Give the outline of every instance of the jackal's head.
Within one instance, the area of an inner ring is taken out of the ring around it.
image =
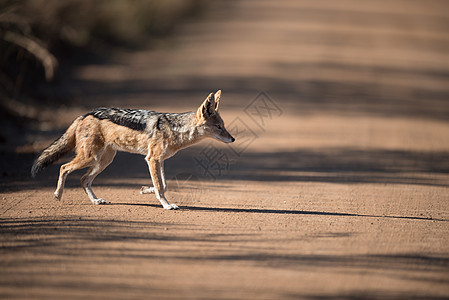
[[[223,121],[221,117],[218,112],[218,108],[221,94],[221,90],[218,90],[215,94],[211,93],[209,95],[198,109],[196,115],[196,124],[198,131],[200,135],[205,136],[211,137],[221,141],[225,143],[231,143],[235,141],[235,140],[229,133],[226,129]]]

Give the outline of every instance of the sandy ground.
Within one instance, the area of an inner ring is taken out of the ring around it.
[[[448,2],[372,1],[226,1],[215,3],[202,21],[184,25],[171,41],[162,48],[120,53],[112,62],[80,65],[69,73],[54,93],[70,100],[71,106],[43,112],[41,126],[25,136],[27,142],[2,152],[0,226],[0,298],[103,299],[171,298],[194,299],[298,299],[445,299],[449,298],[449,41]],[[76,116],[98,106],[138,107],[170,112],[194,110],[211,90],[223,89],[221,114],[237,142],[231,146],[208,140],[177,154],[166,162],[170,201],[182,207],[177,211],[163,211],[153,195],[139,195],[140,186],[149,184],[148,171],[142,156],[121,153],[94,183],[94,191],[111,203],[103,206],[91,205],[78,183],[82,170],[69,175],[63,200],[58,204],[52,197],[59,165],[51,166],[33,181],[27,174],[37,153],[60,134]]]

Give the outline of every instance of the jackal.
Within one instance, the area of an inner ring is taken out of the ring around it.
[[[125,151],[144,155],[150,171],[153,187],[142,187],[141,194],[154,193],[164,209],[178,209],[177,204],[169,204],[164,194],[167,189],[163,164],[164,160],[174,155],[177,151],[190,146],[207,137],[211,137],[228,144],[236,141],[225,128],[224,123],[218,112],[221,91],[219,90],[214,94],[210,93],[196,112],[174,113],[161,113],[153,111],[132,109],[100,108],[79,117],[72,123],[64,134],[46,149],[42,153],[33,164],[31,172],[33,177],[44,168],[53,163],[75,148],[77,156],[71,161],[61,166],[56,190],[54,194],[56,200],[61,200],[67,175],[76,170],[89,167],[88,171],[81,179],[81,184],[93,204],[107,204],[105,200],[96,196],[91,187],[93,181],[113,160],[117,151]]]

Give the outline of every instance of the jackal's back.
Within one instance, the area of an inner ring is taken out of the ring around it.
[[[179,113],[163,113],[154,111],[137,109],[105,108],[102,107],[90,112],[83,116],[83,118],[90,116],[92,116],[100,120],[107,120],[117,125],[123,126],[138,131],[145,131],[151,134],[155,131],[166,131],[168,130],[184,132],[191,128],[195,113],[191,112]]]
[[[92,116],[98,119],[103,120],[108,120],[118,125],[124,126],[134,130],[141,131],[146,131],[148,119],[154,117],[160,113],[153,111],[134,109],[107,108],[101,107],[95,110],[84,115],[84,119],[88,116]]]

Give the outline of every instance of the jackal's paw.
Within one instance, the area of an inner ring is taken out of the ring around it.
[[[166,206],[165,204],[164,209],[169,210],[176,210],[180,208],[175,204],[169,204],[167,205]]]
[[[60,201],[61,198],[59,194],[55,193],[54,194],[54,198],[56,201]]]
[[[102,198],[97,198],[99,199],[95,199],[91,200],[94,205],[100,205],[107,204],[107,201],[106,200]]]
[[[155,192],[154,189],[154,187],[142,186],[140,190],[140,194],[151,194]]]

